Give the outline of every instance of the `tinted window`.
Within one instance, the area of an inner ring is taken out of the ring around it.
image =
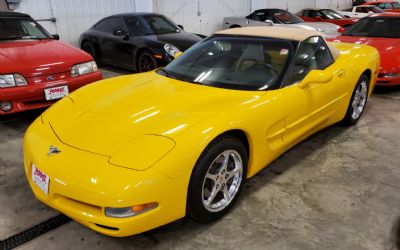
[[[253,17],[253,18],[255,21],[259,21],[264,22],[266,18],[265,17],[265,12],[256,12]]]
[[[143,16],[143,18],[150,29],[154,34],[158,34],[175,33],[180,32],[180,29],[173,23],[164,17],[162,16]]]
[[[126,19],[126,22],[128,27],[132,33],[133,35],[137,36],[146,35],[151,33],[146,27],[143,23],[141,19],[138,17],[130,17]]]
[[[368,8],[364,7],[357,7],[356,10],[356,12],[363,13],[368,13],[370,10]]]
[[[0,20],[0,40],[8,40],[31,39],[42,39],[49,38],[43,28],[35,22],[29,19],[5,18]]]
[[[394,38],[400,38],[400,18],[365,18],[362,19],[354,25],[347,29],[344,35],[351,36],[379,37]]]
[[[278,10],[271,10],[270,13],[272,15],[280,22],[284,24],[292,24],[305,22],[302,19],[285,10],[281,10],[277,9]]]
[[[315,70],[323,70],[333,63],[333,59],[329,49],[324,40],[320,37],[312,37],[300,43],[297,52],[294,63],[293,74],[293,82],[297,82],[302,80],[310,71]]]
[[[164,70],[160,70],[159,73],[184,81],[192,83],[224,88],[252,90],[261,90],[274,89],[280,87],[283,77],[286,73],[287,65],[293,52],[293,46],[291,42],[283,40],[235,37],[213,37],[196,44],[188,50],[181,56],[166,66]]]
[[[113,18],[108,18],[102,21],[95,26],[95,29],[103,32],[110,33],[112,34],[114,31],[119,30],[123,30],[127,32],[127,31],[123,22],[121,18],[115,17],[111,17]]]

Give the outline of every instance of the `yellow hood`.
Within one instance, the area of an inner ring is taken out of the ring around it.
[[[51,124],[54,131],[61,141],[71,146],[106,156],[110,156],[143,135],[159,135],[173,139],[178,134],[210,116],[251,99],[260,92],[232,90],[203,86],[179,81],[159,75],[154,72],[126,76],[105,80],[85,87],[70,95],[69,100],[63,100],[45,113],[43,119]]]

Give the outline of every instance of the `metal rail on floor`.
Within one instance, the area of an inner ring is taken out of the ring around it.
[[[31,240],[44,234],[57,228],[58,227],[63,225],[67,223],[72,220],[70,218],[64,215],[58,215],[43,222],[24,231],[14,235],[4,240],[0,241],[0,250],[7,250],[15,248]]]

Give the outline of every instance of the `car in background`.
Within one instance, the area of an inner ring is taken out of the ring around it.
[[[152,13],[129,13],[110,16],[101,20],[80,36],[80,45],[82,49],[93,56],[98,63],[103,63],[134,70],[141,72],[149,71],[166,64],[173,60],[176,53],[187,49],[204,38],[199,35],[190,33],[184,31],[182,26],[178,26],[171,20],[163,15]]]
[[[332,41],[349,43],[364,44],[375,47],[379,51],[381,59],[381,64],[376,85],[387,86],[400,85],[400,14],[394,14],[387,13],[383,14],[376,14],[362,19],[356,24],[345,31],[342,35]]]
[[[345,17],[363,18],[364,17],[369,16],[373,14],[381,13],[385,13],[386,12],[382,9],[374,5],[364,5],[360,6],[356,6],[352,8],[340,11],[336,11]]]
[[[306,23],[301,19],[295,15],[285,10],[279,9],[260,9],[255,11],[246,17],[225,17],[223,20],[223,28],[225,29],[242,27],[253,26],[289,26],[311,30],[317,31],[323,33],[327,37],[335,37],[340,34],[337,30],[341,27],[333,24],[320,22],[321,23]]]
[[[65,43],[58,41],[58,35],[51,35],[41,26],[28,15],[14,12],[0,12],[0,115],[14,113],[32,109],[46,107],[75,90],[85,85],[102,79],[102,74],[98,71],[97,66],[93,59],[90,55],[79,49]]]
[[[367,1],[369,2],[362,4],[365,5],[373,5],[377,6],[385,11],[390,12],[400,12],[400,3],[399,1],[391,0],[379,0],[377,1]]]
[[[298,13],[296,14],[306,22],[325,22],[332,23],[338,25],[342,27],[348,27],[352,25],[358,21],[360,19],[356,18],[347,18],[342,15],[339,13],[331,9],[324,9],[311,8],[307,9],[304,9]]]
[[[199,222],[213,222],[227,214],[237,200],[247,178],[252,177],[285,152],[309,136],[324,128],[341,121],[345,124],[355,125],[362,115],[373,89],[379,62],[379,53],[369,46],[351,44],[327,43],[319,32],[287,27],[246,27],[221,31],[196,44],[166,66],[150,72],[112,78],[86,87],[57,103],[30,126],[24,137],[24,160],[26,177],[36,198],[93,230],[110,236],[121,237],[141,233],[187,216]]]

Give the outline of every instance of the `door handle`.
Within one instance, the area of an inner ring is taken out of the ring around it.
[[[347,72],[343,69],[339,70],[337,75],[338,75],[339,78],[341,78],[345,77],[346,73]]]

